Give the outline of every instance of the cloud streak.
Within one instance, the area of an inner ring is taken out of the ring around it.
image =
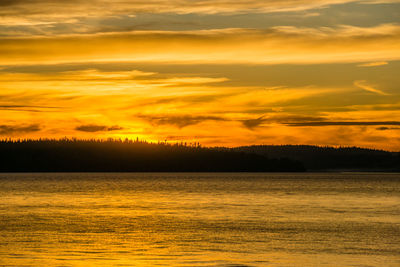
[[[0,110],[7,110],[29,112],[43,112],[54,111],[60,107],[37,106],[33,105],[0,105]]]
[[[91,133],[98,132],[103,132],[118,131],[123,129],[125,129],[121,127],[116,125],[114,126],[110,126],[91,124],[87,124],[89,125],[81,125],[76,127],[75,130],[83,132],[87,132]]]
[[[171,125],[179,128],[183,128],[189,126],[201,123],[207,121],[227,121],[227,119],[217,116],[206,116],[184,115],[137,115],[137,117],[147,121],[152,124],[155,125]]]
[[[300,123],[316,123],[325,122],[327,119],[323,117],[315,116],[304,116],[300,115],[282,114],[277,114],[279,115],[267,116],[262,116],[258,118],[254,119],[250,119],[242,120],[242,122],[243,126],[247,128],[252,130],[260,126],[262,126],[270,124],[276,124],[291,125]]]
[[[300,11],[319,8],[323,8],[331,5],[358,2],[358,0],[289,0],[285,1],[277,0],[207,0],[200,1],[184,0],[171,0],[167,1],[155,0],[140,1],[136,0],[121,0],[117,2],[104,0],[78,0],[60,1],[38,0],[28,0],[24,1],[16,0],[11,1],[4,0],[0,2],[0,24],[7,25],[33,25],[49,23],[56,21],[71,20],[75,18],[84,17],[115,16],[122,15],[133,16],[140,13],[170,13],[185,14],[196,13],[205,14],[228,13],[260,13]],[[379,1],[369,0],[365,0],[361,3],[368,4],[391,3],[398,3],[398,0],[385,0]]]
[[[372,85],[367,84],[367,81],[363,80],[358,80],[354,82],[354,85],[366,91],[386,96],[389,95],[389,94],[382,91],[371,86]]]
[[[128,33],[118,33],[39,38],[4,38],[0,44],[0,54],[2,54],[2,63],[6,65],[48,63],[93,62],[145,62],[199,64],[231,63],[276,64],[292,63],[301,64],[354,62],[400,60],[400,47],[396,44],[400,43],[400,26],[393,24],[386,24],[368,28],[356,27],[320,28],[273,27],[265,30],[249,29],[236,29],[185,31],[139,31]]]
[[[0,125],[0,135],[4,135],[11,136],[20,134],[24,134],[28,133],[37,132],[41,130],[39,125],[37,124],[33,124],[29,125]]]
[[[318,122],[312,121],[308,122],[294,122],[284,123],[284,125],[296,127],[303,127],[310,126],[314,127],[325,126],[398,126],[400,125],[400,121],[320,121]]]
[[[251,119],[243,120],[242,122],[245,127],[252,130],[257,127],[261,125],[266,121],[263,116],[255,119]]]
[[[383,66],[388,64],[388,62],[384,61],[380,61],[382,62],[373,62],[356,65],[359,67],[372,67]]]
[[[379,127],[375,129],[381,131],[392,130],[400,130],[400,127]]]

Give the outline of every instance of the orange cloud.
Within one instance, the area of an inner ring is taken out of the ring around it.
[[[373,62],[356,65],[359,67],[370,67],[383,66],[388,64],[388,62],[382,61],[378,62]]]
[[[371,92],[382,95],[390,95],[380,90],[375,88],[368,84],[367,83],[365,80],[359,80],[354,82],[354,85],[366,91]]]
[[[400,43],[400,26],[392,24],[386,24],[370,28],[352,27],[326,28],[309,28],[277,27],[264,30],[246,29],[234,29],[176,32],[134,32],[127,34],[118,33],[39,38],[4,38],[0,44],[0,52],[3,56],[2,61],[3,65],[47,63],[87,62],[89,61],[112,62],[135,61],[181,63],[226,63],[281,64],[286,63],[303,64],[345,62],[385,61],[400,59],[400,47],[396,44]]]
[[[36,0],[34,1],[6,1],[0,2],[0,25],[34,25],[47,24],[56,21],[69,21],[79,17],[94,17],[105,16],[126,15],[133,16],[139,13],[176,13],[180,14],[201,13],[205,14],[226,13],[237,13],[250,12],[261,13],[291,11],[299,11],[326,7],[331,5],[358,2],[357,0],[264,0],[205,0],[201,1],[181,0],[171,0],[167,1],[155,0],[140,1],[136,0],[123,0],[116,3],[105,0],[85,0],[63,1],[51,1],[50,5],[48,0]],[[363,0],[362,4],[394,3],[398,3],[398,0]]]

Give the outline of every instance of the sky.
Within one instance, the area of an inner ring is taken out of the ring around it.
[[[0,0],[0,139],[39,138],[124,138],[158,141],[197,143],[207,146],[235,146],[259,144],[271,145],[300,144],[327,146],[351,146],[400,151],[400,0],[172,0],[168,1],[150,0]]]

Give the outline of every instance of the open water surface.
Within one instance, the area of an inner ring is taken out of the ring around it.
[[[223,173],[219,174],[197,173],[126,173],[122,174],[78,173],[70,174],[49,173],[45,174],[0,174],[0,266],[294,266],[351,266],[358,267],[377,266],[400,267],[400,174],[363,173],[241,174]]]

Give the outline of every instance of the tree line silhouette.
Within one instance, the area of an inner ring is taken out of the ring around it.
[[[302,145],[283,145],[279,146],[269,145],[257,145],[255,146],[246,146],[235,148],[232,151],[240,151],[248,153],[253,153],[267,157],[286,158],[293,160],[301,161],[307,170],[317,171],[320,170],[325,170],[380,171],[400,171],[400,152],[391,152],[380,150],[369,149],[354,147],[326,147]]]
[[[151,143],[137,139],[133,141],[128,139],[84,140],[63,138],[65,139],[13,140],[0,140],[0,172],[287,172],[339,170],[360,171],[400,171],[400,153],[354,147],[327,147],[300,145],[284,145],[280,146],[270,145],[246,146],[233,148],[213,147],[203,147],[198,143],[179,143],[171,144],[166,142]]]
[[[58,140],[49,139],[29,140],[0,140],[0,172],[7,172],[279,172],[305,171],[304,165],[300,161],[283,158],[269,158],[263,155],[248,152],[204,147],[197,143],[193,144],[180,143],[176,144],[170,144],[166,142],[152,143],[138,140],[82,140],[65,138]]]

